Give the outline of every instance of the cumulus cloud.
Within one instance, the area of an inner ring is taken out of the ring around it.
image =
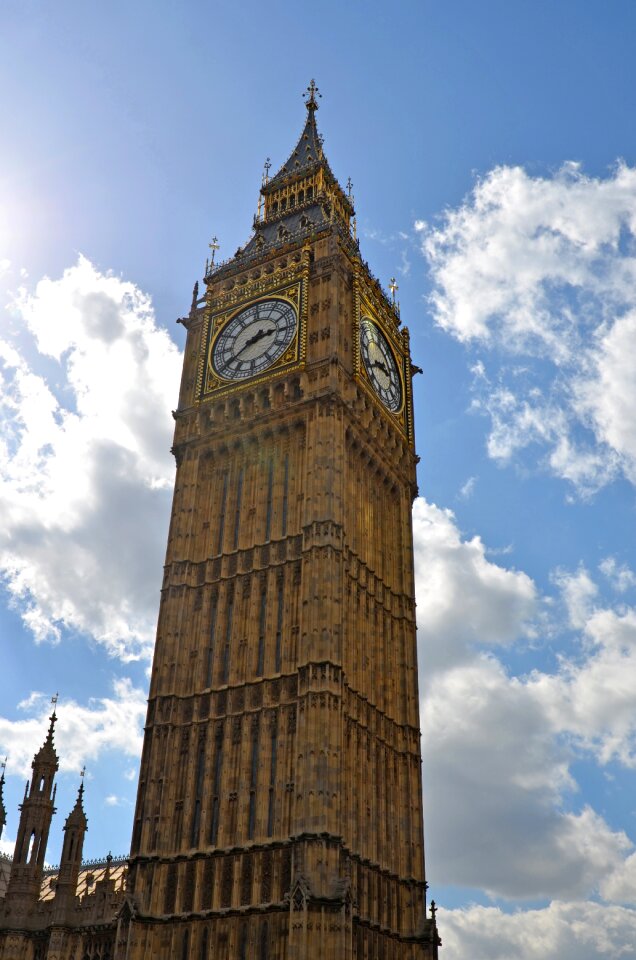
[[[492,426],[488,447],[491,456],[505,462],[532,445],[543,449],[545,468],[568,481],[581,493],[589,494],[620,474],[636,482],[636,426],[631,412],[636,404],[636,366],[632,363],[636,340],[636,170],[621,162],[607,178],[586,177],[577,164],[568,163],[552,177],[533,177],[520,167],[499,167],[477,182],[471,194],[436,225],[415,222],[433,282],[431,305],[437,323],[460,341],[493,350],[492,364],[500,363],[495,376],[478,378],[475,404],[491,418]]]
[[[451,512],[417,500],[414,511],[415,546],[421,674],[425,798],[427,809],[427,859],[434,882],[478,888],[507,899],[540,898],[576,898],[628,889],[633,842],[624,832],[612,829],[598,813],[579,801],[571,766],[581,750],[601,764],[614,760],[632,766],[636,745],[636,610],[603,606],[588,570],[560,571],[553,577],[566,617],[565,628],[576,631],[576,643],[571,657],[562,655],[553,671],[538,670],[516,677],[502,662],[507,647],[542,626],[540,598],[532,581],[522,572],[511,570],[489,560],[480,538],[464,539]]]
[[[448,960],[510,960],[608,960],[632,960],[636,941],[636,912],[619,906],[607,906],[592,902],[554,903],[543,909],[506,913],[495,907],[472,906],[455,910],[439,910],[439,921],[444,943],[444,957]]]
[[[506,569],[487,560],[484,544],[477,535],[468,540],[462,539],[452,512],[418,498],[414,503],[413,518],[418,622],[426,665],[425,682],[429,673],[458,659],[463,661],[467,646],[474,644],[496,645],[509,643],[533,631],[533,620],[537,612],[537,595],[533,582],[525,573]]]
[[[146,713],[146,693],[126,679],[114,680],[112,696],[91,700],[84,705],[72,700],[59,700],[56,708],[58,717],[54,732],[54,740],[62,772],[78,771],[85,765],[95,764],[104,753],[112,751],[137,759],[141,752],[143,725]],[[30,777],[32,757],[45,740],[52,704],[47,696],[36,692],[18,706],[26,717],[15,720],[0,717],[0,753],[8,756],[7,773]]]
[[[170,407],[176,402],[181,359],[177,347],[156,323],[150,299],[131,283],[99,271],[83,257],[58,280],[43,279],[32,293],[22,290],[12,305],[26,343],[21,353],[13,342],[0,341],[0,510],[4,519],[0,536],[0,572],[14,604],[36,639],[59,640],[62,626],[78,630],[103,643],[112,654],[124,659],[148,655],[153,635],[172,480]]]

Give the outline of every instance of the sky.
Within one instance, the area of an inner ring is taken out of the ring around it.
[[[183,316],[215,235],[224,259],[249,238],[264,162],[284,163],[305,121],[301,94],[314,76],[323,94],[317,119],[332,168],[343,184],[352,176],[362,254],[386,288],[393,275],[419,375],[415,387],[419,493],[414,509],[427,871],[447,960],[593,960],[636,957],[636,339],[636,6],[627,0],[470,0],[323,3],[110,2],[4,0],[0,7],[0,304],[0,755],[7,755],[5,798],[9,818],[0,849],[10,852],[31,757],[45,737],[52,696],[58,692],[58,802],[47,857],[58,862],[63,826],[86,764],[87,858],[128,852],[174,466],[169,452],[183,345]]]

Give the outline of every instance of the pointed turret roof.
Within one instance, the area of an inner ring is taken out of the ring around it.
[[[303,130],[293,151],[277,173],[267,182],[266,187],[275,187],[286,178],[293,175],[305,173],[309,168],[321,162],[325,161],[322,146],[322,140],[318,132],[315,115],[318,108],[317,97],[321,96],[313,78],[305,95],[306,100],[307,116]]]
[[[87,820],[83,806],[84,784],[84,771],[82,771],[82,778],[74,807],[68,816],[65,823],[65,829],[74,826],[81,827],[86,830]]]
[[[206,282],[217,279],[248,261],[265,257],[278,248],[292,244],[298,244],[323,230],[337,229],[354,243],[356,239],[350,237],[351,219],[355,214],[352,195],[344,191],[331,170],[323,150],[322,141],[316,122],[317,100],[321,95],[313,79],[304,95],[307,114],[301,134],[292,152],[273,177],[268,177],[270,163],[268,158],[260,191],[264,206],[259,202],[258,213],[254,221],[254,234],[243,247],[239,247],[233,257],[221,264],[206,263]]]
[[[6,808],[4,802],[4,794],[5,772],[7,759],[5,756],[5,760],[0,765],[1,774],[0,772],[0,838],[4,827],[6,823]]]
[[[56,710],[54,705],[53,713],[50,717],[50,722],[46,738],[43,745],[35,755],[32,764],[33,769],[36,765],[47,764],[54,764],[56,771],[59,766],[59,759],[54,746],[54,727],[57,720]]]

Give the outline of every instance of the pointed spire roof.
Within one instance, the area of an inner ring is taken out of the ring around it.
[[[303,173],[309,168],[325,160],[322,147],[322,139],[318,132],[315,115],[318,108],[317,98],[321,96],[313,78],[304,95],[307,114],[305,125],[296,146],[288,158],[275,175],[266,182],[265,188],[276,186],[287,177]]]
[[[6,823],[6,808],[4,802],[4,795],[5,772],[7,760],[9,758],[5,757],[4,761],[0,765],[1,774],[0,775],[0,837],[1,837],[3,828]]]
[[[53,699],[54,708],[53,712],[49,719],[50,722],[46,738],[43,745],[35,755],[32,763],[32,767],[43,763],[54,764],[57,771],[59,764],[59,759],[54,746],[54,729],[57,718],[56,711],[57,693]]]
[[[71,826],[79,826],[86,830],[87,820],[83,806],[84,784],[84,776],[85,770],[82,770],[81,777],[81,781],[74,807],[68,816],[65,823],[65,829]]]

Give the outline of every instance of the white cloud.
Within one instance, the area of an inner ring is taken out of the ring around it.
[[[427,810],[427,858],[433,882],[478,888],[507,899],[540,898],[578,898],[625,888],[625,865],[635,846],[625,833],[612,829],[597,812],[581,803],[571,769],[578,750],[603,764],[612,759],[631,766],[636,748],[636,612],[629,609],[614,610],[601,604],[596,585],[584,567],[571,574],[559,570],[554,579],[567,614],[567,628],[579,631],[571,659],[562,655],[553,672],[537,670],[526,676],[513,676],[498,658],[506,646],[543,625],[555,630],[557,625],[544,620],[534,584],[524,573],[507,569],[488,560],[481,539],[463,540],[452,514],[420,500],[415,503],[414,524],[421,676],[425,799]]]
[[[13,856],[15,845],[15,840],[9,840],[5,838],[0,839],[0,853],[4,854],[8,856]]]
[[[455,910],[440,910],[438,920],[443,939],[443,955],[446,960],[524,960],[632,960],[635,956],[636,930],[636,911],[617,906],[609,906],[591,902],[578,902],[570,903],[554,902],[544,909],[506,913],[495,907],[472,906]]]
[[[60,700],[57,705],[58,720],[55,726],[54,740],[62,771],[79,771],[86,764],[90,769],[107,751],[116,751],[126,756],[137,759],[141,752],[143,725],[146,713],[146,692],[133,686],[129,680],[124,679],[113,682],[113,696],[90,700],[86,706],[71,700]],[[0,753],[8,755],[7,774],[30,777],[32,758],[44,741],[48,727],[51,705],[48,697],[39,693],[35,693],[18,706],[28,715],[24,719],[12,720],[0,717]]]
[[[495,565],[486,558],[484,545],[478,536],[463,541],[455,523],[453,513],[419,498],[415,501],[413,514],[418,624],[422,639],[427,673],[458,658],[463,661],[467,644],[508,644],[532,631],[532,620],[537,612],[537,597],[533,582],[526,574]]]
[[[636,585],[636,574],[627,565],[618,563],[615,557],[605,557],[599,565],[600,571],[610,582],[614,589],[619,593],[624,593]]]
[[[552,177],[531,177],[523,168],[497,167],[477,183],[469,197],[437,225],[414,224],[433,277],[432,307],[437,323],[459,340],[497,349],[491,363],[502,363],[494,382],[479,377],[477,405],[491,417],[492,427],[488,445],[490,456],[505,461],[534,444],[544,448],[543,466],[568,481],[582,494],[589,494],[619,474],[636,483],[636,425],[631,414],[636,404],[636,366],[632,361],[636,348],[636,169],[620,163],[606,179],[586,177],[577,164],[567,164]]]
[[[465,483],[461,487],[458,495],[460,499],[465,500],[470,499],[474,491],[477,480],[476,476],[470,476]]]
[[[36,639],[59,639],[62,625],[89,634],[122,659],[147,655],[153,638],[161,563],[174,467],[169,453],[172,426],[170,407],[175,405],[181,361],[178,349],[155,321],[150,300],[133,284],[97,270],[83,257],[58,280],[43,279],[32,294],[22,291],[13,307],[33,342],[28,360],[10,343],[0,341],[0,415],[0,510],[4,519],[0,535],[0,571],[12,599]]]

